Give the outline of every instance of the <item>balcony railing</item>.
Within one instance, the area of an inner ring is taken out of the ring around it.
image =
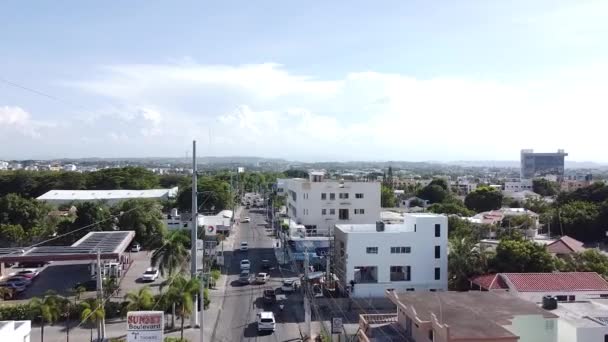
[[[359,341],[362,342],[381,341],[385,342],[394,342],[398,341],[403,342],[416,342],[405,333],[407,332],[398,324],[397,314],[363,314],[359,316],[359,329],[357,335]]]

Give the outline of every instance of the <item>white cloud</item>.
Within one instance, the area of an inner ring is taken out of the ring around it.
[[[290,159],[393,160],[516,159],[521,148],[543,150],[567,149],[574,160],[602,159],[599,149],[607,119],[608,104],[604,100],[608,68],[599,65],[557,73],[550,79],[530,80],[519,83],[504,83],[493,80],[452,78],[417,79],[407,75],[372,72],[353,72],[336,79],[324,80],[314,76],[293,74],[278,64],[231,66],[201,65],[191,62],[166,65],[121,65],[104,67],[102,77],[68,84],[92,93],[102,95],[119,106],[102,110],[90,117],[72,122],[72,131],[87,131],[88,155],[123,155],[127,156],[182,155],[192,137],[198,139],[202,145],[202,154],[276,156]],[[11,116],[2,113],[1,119],[28,123],[29,116],[12,109]]]
[[[37,129],[39,124],[31,119],[30,114],[21,107],[13,106],[4,106],[0,108],[0,131],[7,135],[16,131],[21,134],[30,137],[37,137],[39,134]]]

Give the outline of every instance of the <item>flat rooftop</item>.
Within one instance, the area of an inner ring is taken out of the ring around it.
[[[135,237],[135,231],[104,231],[102,232],[90,232],[70,246],[47,246],[7,248],[0,248],[0,262],[26,262],[49,261],[76,260],[95,260],[98,249],[103,259],[117,259],[120,254],[124,252]]]
[[[419,319],[426,321],[431,321],[431,313],[435,314],[440,323],[449,325],[451,338],[458,338],[483,339],[512,337],[516,336],[503,326],[511,324],[516,315],[541,315],[546,318],[558,318],[555,314],[544,310],[532,303],[518,298],[509,293],[497,292],[481,292],[471,291],[469,292],[427,292],[401,293],[397,294],[399,301],[406,306],[413,306],[417,313]]]
[[[172,196],[176,189],[149,189],[147,190],[51,190],[38,197],[37,200],[42,200],[83,201],[122,199],[137,198],[160,198],[166,196]]]
[[[592,301],[578,302],[570,302],[558,303],[557,309],[550,311],[557,315],[562,319],[566,320],[570,324],[577,327],[587,327],[591,328],[604,327],[608,327],[608,308],[606,300],[590,300]]]
[[[353,233],[376,233],[376,224],[342,224],[340,225],[335,225],[336,229],[348,234]],[[384,224],[384,231],[378,233],[405,233],[414,232],[414,226],[406,224]]]

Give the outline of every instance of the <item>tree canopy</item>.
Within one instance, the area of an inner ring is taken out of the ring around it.
[[[550,181],[546,179],[541,178],[539,179],[534,179],[533,182],[533,191],[538,194],[542,196],[553,196],[557,194],[559,189],[559,185],[555,182]]]
[[[230,184],[222,180],[207,176],[198,177],[197,187],[198,191],[198,196],[197,200],[199,207],[199,212],[218,212],[222,210],[230,208],[232,204],[232,200],[230,194]],[[178,208],[185,211],[191,211],[192,205],[192,186],[181,188],[176,200]]]
[[[448,195],[448,191],[440,185],[436,184],[432,184],[432,182],[420,190],[417,195],[419,197],[429,201],[431,203],[439,203],[443,201]],[[443,181],[442,180],[433,180],[436,181]]]
[[[390,187],[383,185],[381,187],[381,207],[386,208],[391,208],[396,206],[396,198],[394,192]]]
[[[298,169],[289,169],[284,172],[286,178],[308,178],[309,176],[308,172],[304,170]]]
[[[537,244],[531,241],[525,240],[519,240],[503,239],[497,246],[495,255],[490,261],[490,269],[494,272],[552,272],[554,269],[554,264],[553,257],[547,251],[545,246]]]
[[[502,192],[498,190],[491,187],[481,186],[476,189],[468,194],[465,198],[465,205],[468,209],[473,210],[477,212],[482,212],[497,209],[501,207],[503,197]]]

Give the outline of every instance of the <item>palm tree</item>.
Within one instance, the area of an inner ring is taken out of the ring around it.
[[[186,318],[193,314],[193,300],[200,290],[200,280],[197,278],[186,278],[182,275],[177,275],[173,280],[165,296],[169,303],[174,303],[177,311],[177,315],[181,318],[181,339],[183,340],[184,323]]]
[[[470,277],[481,273],[484,271],[482,254],[471,240],[466,238],[460,239],[450,239],[449,244],[449,256],[448,260],[449,280],[450,289],[462,291],[468,289]]]
[[[183,270],[189,257],[189,250],[187,246],[190,244],[190,238],[181,231],[172,231],[163,242],[161,247],[155,250],[152,255],[151,262],[152,266],[158,267],[160,272],[163,276],[166,274],[173,274],[174,272]]]
[[[30,300],[29,305],[33,315],[33,319],[40,318],[41,324],[41,342],[44,342],[44,329],[45,323],[53,324],[56,320],[57,321],[61,314],[61,302],[60,297],[51,292],[47,292],[47,293],[42,299],[35,297]]]
[[[124,298],[128,303],[124,308],[124,312],[132,311],[149,310],[154,306],[154,296],[149,286],[145,286],[136,291],[132,291],[126,294]]]
[[[89,299],[82,302],[80,304],[82,310],[81,313],[81,323],[90,323],[90,341],[93,342],[93,325],[97,326],[97,332],[98,340],[102,339],[101,338],[101,332],[98,323],[105,318],[105,311],[103,306],[101,302],[97,300],[93,299]]]

